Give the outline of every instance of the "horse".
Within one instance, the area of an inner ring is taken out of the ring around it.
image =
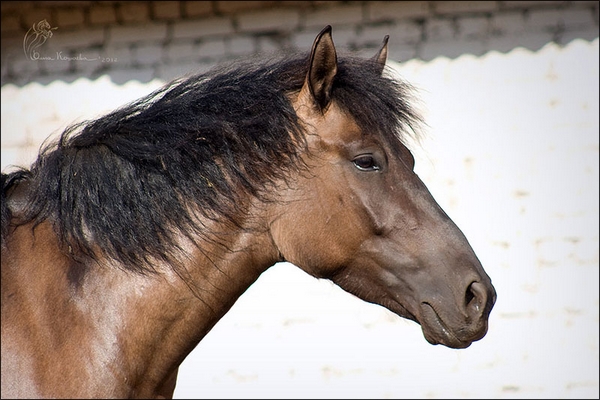
[[[388,35],[372,59],[337,53],[329,25],[317,34],[309,54],[295,53],[257,62],[239,62],[203,73],[181,77],[146,96],[98,118],[70,125],[53,141],[46,142],[31,167],[2,172],[1,388],[3,397],[118,398],[172,398],[179,365],[235,302],[270,266],[286,260],[316,278],[330,280],[349,293],[419,324],[427,342],[461,350],[486,335],[496,292],[467,238],[438,204],[414,171],[415,161],[407,143],[418,134],[424,119],[411,107],[412,86],[386,72]]]

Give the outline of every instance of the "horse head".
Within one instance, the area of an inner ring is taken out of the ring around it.
[[[271,235],[283,258],[316,277],[330,279],[342,288],[364,300],[381,305],[401,316],[419,323],[427,340],[433,344],[441,344],[454,348],[465,348],[486,334],[488,327],[488,317],[496,299],[495,289],[465,236],[434,199],[414,170],[415,161],[410,151],[394,132],[379,133],[396,129],[383,118],[377,126],[378,109],[367,110],[357,101],[350,106],[338,100],[344,94],[337,82],[350,66],[342,71],[331,35],[331,28],[327,27],[317,37],[313,45],[305,81],[300,91],[292,95],[292,103],[306,131],[307,150],[303,155],[303,160],[309,168],[289,182],[272,217]],[[387,56],[387,36],[380,50],[358,74],[366,81],[381,79]],[[383,109],[391,106],[382,103],[377,106]]]

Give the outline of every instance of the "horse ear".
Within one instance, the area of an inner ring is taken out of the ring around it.
[[[389,35],[386,35],[383,40],[382,46],[381,47],[377,53],[372,58],[372,60],[376,62],[380,69],[380,74],[383,73],[383,70],[385,66],[387,59],[388,51],[387,46],[389,38]]]
[[[337,57],[335,47],[331,35],[332,28],[328,24],[317,36],[312,47],[308,72],[301,92],[309,95],[320,110],[325,109],[330,101],[333,82],[335,76],[337,72]]]

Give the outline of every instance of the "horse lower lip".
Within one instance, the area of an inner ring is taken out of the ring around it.
[[[464,341],[456,337],[456,335],[449,329],[446,326],[433,307],[427,303],[422,303],[422,321],[420,321],[425,338],[433,344],[442,344],[451,348],[465,348],[471,345],[472,341]]]

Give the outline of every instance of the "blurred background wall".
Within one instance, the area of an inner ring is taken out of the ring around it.
[[[203,71],[225,61],[295,50],[309,51],[314,37],[327,24],[333,25],[333,38],[339,51],[372,56],[386,34],[390,34],[389,70],[417,86],[421,101],[418,105],[427,120],[426,139],[414,147],[416,170],[440,204],[466,234],[498,290],[498,301],[491,315],[489,335],[466,350],[453,350],[426,343],[419,326],[357,299],[328,282],[311,278],[290,264],[278,264],[262,275],[182,365],[176,395],[180,398],[318,398],[329,397],[424,398],[537,398],[541,397],[598,398],[599,353],[598,224],[598,94],[598,1],[583,1],[130,1],[1,2],[1,107],[2,169],[32,162],[42,141],[78,120],[92,118],[139,97],[182,74]],[[28,49],[23,49],[37,34],[37,42]]]

